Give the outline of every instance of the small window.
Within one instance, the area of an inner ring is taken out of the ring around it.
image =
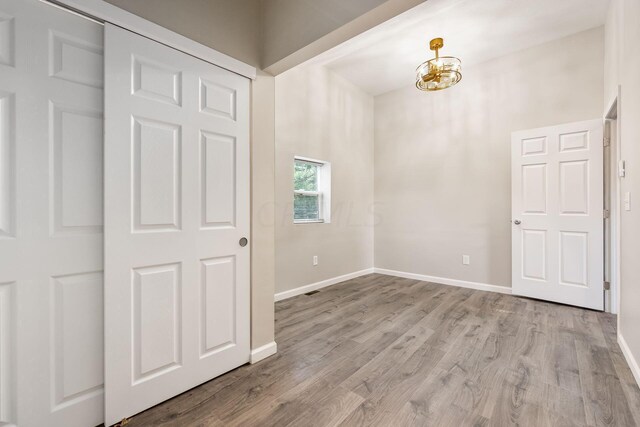
[[[294,162],[294,223],[330,222],[330,164],[326,162],[299,157],[295,157]]]

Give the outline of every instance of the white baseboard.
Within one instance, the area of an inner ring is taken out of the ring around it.
[[[393,270],[378,268],[374,268],[375,273],[411,279],[459,287],[508,294],[512,294],[511,288],[507,287],[475,282],[474,282],[431,276],[413,273],[410,273]]]
[[[251,350],[250,357],[250,363],[253,364],[258,362],[277,353],[277,345],[275,341],[269,343],[255,349]]]
[[[618,343],[627,362],[632,372],[637,384],[640,386],[640,367],[637,362],[622,335],[618,331],[617,339]]]
[[[319,289],[339,283],[348,280],[368,274],[372,274],[374,271],[373,267],[368,269],[362,270],[328,279],[286,291],[275,294],[274,298],[276,302]]]

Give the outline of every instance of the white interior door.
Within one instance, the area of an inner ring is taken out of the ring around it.
[[[99,24],[35,0],[0,0],[0,421],[12,421],[21,427],[94,426],[103,422],[103,179],[103,27]]]
[[[603,279],[603,123],[600,119],[512,133],[512,285],[514,294],[600,310],[604,308]]]
[[[249,234],[249,83],[247,79],[178,51],[107,23],[105,30],[106,59],[105,64],[105,228],[106,424],[110,425],[189,389],[249,361],[249,246],[240,246],[239,241]]]

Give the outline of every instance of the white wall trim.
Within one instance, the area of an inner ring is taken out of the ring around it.
[[[512,294],[512,289],[508,287],[494,285],[476,282],[465,281],[461,280],[438,277],[419,274],[379,268],[374,268],[375,273],[399,277],[423,281],[447,285],[473,289],[484,291],[495,292],[505,294]]]
[[[618,343],[627,362],[638,385],[640,386],[640,367],[637,362],[622,335],[618,331],[617,339]]]
[[[620,258],[621,248],[620,244],[621,204],[621,183],[617,171],[618,165],[621,158],[621,127],[620,112],[621,86],[618,84],[616,95],[608,104],[608,109],[605,113],[604,120],[615,120],[616,124],[615,131],[615,138],[611,137],[612,132],[610,126],[605,125],[604,130],[610,132],[606,136],[610,137],[609,155],[611,150],[615,150],[615,158],[609,157],[610,167],[614,168],[615,174],[610,174],[610,178],[616,177],[610,184],[610,189],[612,192],[606,195],[610,200],[610,228],[609,251],[610,255],[609,264],[609,279],[611,287],[609,294],[609,304],[608,311],[614,314],[618,314],[620,305]]]
[[[64,7],[93,18],[101,22],[108,22],[163,44],[250,79],[256,79],[256,71],[254,67],[163,27],[102,0],[43,0],[50,3]]]
[[[250,355],[250,363],[253,364],[265,359],[268,357],[273,355],[277,353],[277,345],[275,341],[269,343],[255,349],[252,349]]]
[[[275,294],[274,298],[276,302],[306,293],[342,282],[348,280],[368,274],[372,274],[374,272],[374,268],[370,268],[335,277],[314,283],[289,290],[281,292]]]

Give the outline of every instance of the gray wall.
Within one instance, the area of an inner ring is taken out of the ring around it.
[[[463,69],[463,81],[455,87],[441,92],[423,93],[410,86],[375,98],[375,199],[378,224],[375,229],[375,267],[400,271],[509,287],[511,283],[511,198],[510,139],[512,131],[602,117],[603,91],[603,28],[601,27],[522,51],[483,64]],[[462,265],[462,254],[471,255],[471,265]]]
[[[620,289],[619,334],[622,339],[622,343],[626,345],[635,364],[636,379],[640,379],[640,372],[638,366],[640,362],[640,279],[640,265],[637,260],[640,249],[640,206],[638,202],[640,194],[640,48],[640,36],[640,3],[636,0],[612,0],[606,26],[606,39],[607,61],[605,65],[607,80],[602,110],[608,109],[610,102],[616,97],[617,85],[621,85],[621,97],[619,101],[621,135],[619,140],[621,156],[626,162],[626,177],[620,180],[621,195],[627,192],[631,193],[631,211],[621,210],[620,237]]]
[[[301,66],[276,76],[276,292],[281,292],[345,274],[373,267],[373,226],[372,222],[373,182],[373,97],[323,67],[307,67]],[[332,216],[330,224],[293,224],[293,158],[297,155],[331,162],[332,174]],[[319,256],[318,266],[311,265],[313,255]]]
[[[251,86],[251,231],[251,345],[254,349],[274,341],[275,317],[273,300],[275,281],[275,233],[274,210],[275,190],[274,185],[275,167],[274,163],[275,135],[274,125],[275,121],[275,78],[259,70],[257,76]]]
[[[305,62],[330,49],[404,12],[427,0],[262,0],[262,24],[264,28],[262,42],[262,68],[275,76]]]
[[[388,0],[322,0],[263,0],[264,38],[263,46],[264,50],[263,63],[267,66],[272,64],[356,18],[382,4]]]

